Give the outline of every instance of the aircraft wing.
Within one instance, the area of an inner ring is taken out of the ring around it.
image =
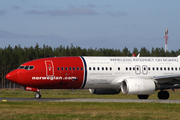
[[[163,79],[161,80],[168,79],[172,80],[175,79],[180,80],[180,74],[176,74],[174,75],[159,76],[155,76],[152,78],[156,80],[160,80]]]
[[[156,83],[165,83],[176,84],[180,84],[180,74],[173,74],[175,75],[171,75],[159,76],[155,76],[152,78],[158,82]]]

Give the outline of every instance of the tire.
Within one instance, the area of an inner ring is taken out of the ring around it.
[[[35,96],[36,100],[37,99],[41,98],[41,94],[40,93],[36,93]]]
[[[160,91],[158,94],[158,98],[160,99],[164,99],[165,100],[169,98],[169,96],[170,96],[168,91]]]
[[[137,95],[139,99],[148,99],[149,95]]]

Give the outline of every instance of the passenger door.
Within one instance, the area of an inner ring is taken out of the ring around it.
[[[52,61],[50,60],[46,60],[45,62],[46,72],[46,76],[54,76],[54,66]]]

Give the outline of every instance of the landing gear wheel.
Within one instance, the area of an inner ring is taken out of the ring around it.
[[[148,99],[149,95],[137,95],[139,99]]]
[[[160,91],[158,94],[158,98],[160,99],[164,99],[165,100],[169,98],[169,92],[167,91]]]
[[[40,93],[36,93],[35,96],[36,100],[37,99],[41,98],[41,94]]]

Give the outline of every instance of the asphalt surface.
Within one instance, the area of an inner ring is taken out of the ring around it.
[[[0,98],[0,101],[6,102],[9,101],[34,101],[43,102],[47,101],[52,102],[118,102],[120,103],[125,102],[130,103],[128,102],[144,103],[180,103],[180,100],[167,100],[151,99],[144,100],[134,99],[96,99],[80,98],[42,98],[38,99],[32,98]]]

